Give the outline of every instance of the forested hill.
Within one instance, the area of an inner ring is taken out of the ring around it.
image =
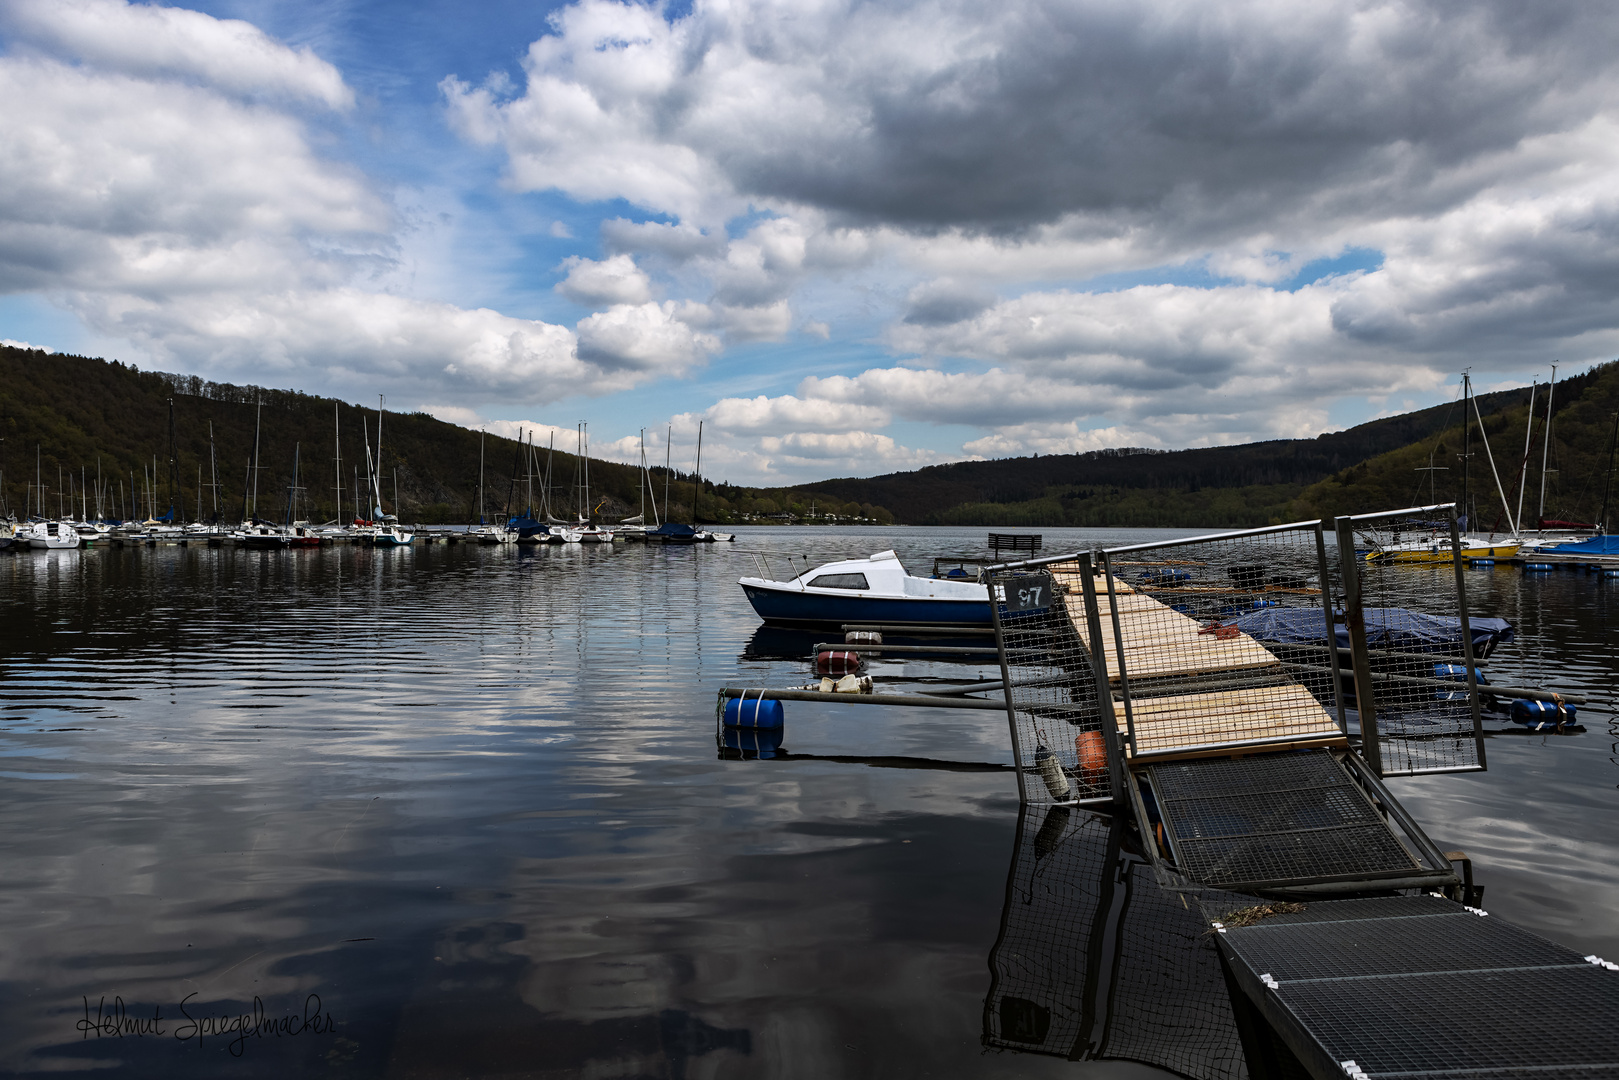
[[[839,479],[808,486],[826,496],[885,505],[900,521],[921,524],[1169,526],[1255,526],[1312,515],[1299,501],[1308,488],[1380,455],[1409,446],[1427,447],[1446,427],[1460,431],[1461,405],[1453,403],[1373,421],[1313,439],[1282,440],[1176,451],[1123,450],[956,463],[864,479]],[[1373,491],[1339,483],[1329,499],[1318,493],[1311,501],[1347,513],[1407,505],[1415,493],[1415,476],[1408,472],[1401,483],[1381,483]],[[1526,389],[1480,395],[1478,402],[1493,440],[1499,429],[1510,442],[1510,426],[1499,418],[1506,411],[1525,412],[1530,392]],[[1610,365],[1558,382],[1558,415],[1575,406],[1586,388]],[[1474,462],[1475,493],[1484,464],[1481,457]],[[1515,427],[1521,443],[1523,426]]]
[[[158,513],[170,506],[169,401],[173,400],[180,512],[184,519],[196,517],[201,476],[203,519],[212,518],[214,497],[207,480],[217,469],[223,520],[240,520],[247,495],[256,421],[261,418],[257,513],[274,521],[284,518],[296,453],[310,520],[346,520],[353,515],[355,472],[365,473],[365,433],[376,446],[376,409],[294,391],[207,382],[196,377],[141,371],[120,362],[0,346],[0,517],[41,505],[34,487],[37,474],[48,514],[63,512],[70,493],[77,513],[80,491],[94,491],[98,466],[113,500],[105,508],[113,517],[142,508],[130,490],[146,491],[154,473]],[[481,434],[425,414],[384,412],[383,503],[391,512],[396,478],[402,520],[426,525],[476,520]],[[483,440],[486,508],[490,517],[527,504],[528,473],[516,441],[491,435]],[[640,470],[596,459],[589,463],[591,517],[612,523],[642,510]],[[748,489],[704,482],[698,513],[704,520],[735,521],[747,506],[774,513],[781,504]],[[692,521],[692,475],[674,469],[666,489],[664,468],[654,466],[650,480],[662,513],[678,521]],[[575,511],[576,456],[558,449],[549,464],[555,512],[565,518]],[[819,511],[891,522],[882,507],[854,505],[823,497]],[[536,460],[535,501],[539,502],[549,455],[542,438]],[[336,425],[341,434],[343,509],[336,507]],[[673,505],[661,505],[667,489]]]
[[[723,523],[823,515],[884,523],[1041,527],[1062,525],[1244,527],[1329,514],[1375,510],[1428,501],[1427,477],[1439,502],[1459,498],[1461,407],[1456,403],[1379,420],[1315,438],[1165,452],[1132,450],[957,463],[890,475],[769,489],[703,482],[700,518]],[[98,464],[117,501],[108,512],[129,512],[132,489],[145,490],[155,472],[159,513],[170,505],[169,402],[173,401],[182,517],[195,516],[199,480],[210,476],[210,427],[224,519],[240,518],[248,485],[258,401],[263,403],[257,509],[263,517],[282,518],[296,451],[313,521],[352,515],[355,468],[364,469],[364,430],[375,440],[375,409],[292,391],[213,383],[96,359],[0,347],[0,516],[39,506],[35,463],[49,512],[94,481]],[[389,508],[396,474],[403,519],[423,523],[464,522],[476,518],[480,433],[418,413],[385,413],[383,493]],[[1619,410],[1619,361],[1558,382],[1546,517],[1590,521],[1601,509],[1614,414]],[[1513,390],[1481,396],[1479,402],[1499,470],[1515,506],[1530,391]],[[526,471],[514,441],[489,435],[484,443],[489,514],[526,502]],[[590,466],[593,517],[610,522],[639,511],[641,478],[635,468],[595,460]],[[1474,427],[1471,493],[1486,526],[1500,505]],[[559,450],[550,468],[559,514],[572,513],[576,458]],[[672,519],[691,521],[692,477],[674,472]],[[335,507],[334,416],[341,433],[344,509]],[[1531,442],[1541,444],[1545,398],[1541,395]],[[1531,456],[1535,471],[1528,520],[1538,505],[1539,456]],[[212,516],[213,493],[203,488],[203,517]],[[664,491],[663,469],[654,467],[653,490]],[[1423,473],[1430,459],[1446,472]]]
[[[38,508],[38,496],[28,494],[38,472],[48,512],[54,515],[63,496],[91,488],[91,512],[97,467],[111,486],[114,511],[130,512],[130,487],[144,491],[155,468],[158,512],[170,506],[169,401],[173,400],[182,517],[196,516],[199,475],[205,485],[210,477],[210,427],[225,520],[238,520],[244,508],[259,400],[263,402],[257,508],[260,515],[279,521],[284,514],[296,451],[312,520],[352,517],[355,470],[365,473],[364,430],[375,445],[377,410],[296,392],[207,382],[84,357],[0,347],[0,462],[5,500],[20,517],[28,501]],[[395,473],[405,521],[466,521],[476,516],[480,434],[421,413],[384,413],[383,495],[391,510]],[[486,499],[492,513],[506,504],[513,475],[522,476],[516,441],[490,436],[486,439]],[[605,512],[635,513],[639,483],[637,471],[624,466],[594,462],[591,471],[593,494],[611,497]],[[559,452],[552,470],[565,495],[573,481],[575,457]],[[337,511],[334,419],[341,433],[344,513]],[[203,488],[204,518],[212,516],[213,494]]]
[[[1546,520],[1596,524],[1606,511],[1608,530],[1619,525],[1619,476],[1615,472],[1615,437],[1619,430],[1619,362],[1612,362],[1555,385],[1551,440],[1546,445],[1546,388],[1539,390],[1532,417],[1525,402],[1485,413],[1483,427],[1488,439],[1488,455],[1473,424],[1467,502],[1472,509],[1472,528],[1487,531],[1509,530],[1508,515],[1521,518],[1523,528],[1535,528],[1543,492]],[[1343,469],[1307,488],[1294,504],[1300,517],[1326,516],[1433,501],[1462,501],[1464,435],[1458,412],[1442,431]]]

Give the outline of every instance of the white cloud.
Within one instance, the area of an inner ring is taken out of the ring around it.
[[[842,403],[827,399],[805,399],[789,395],[772,398],[763,395],[753,398],[724,398],[706,410],[701,416],[713,427],[736,434],[772,434],[809,429],[821,432],[842,432],[864,428],[886,426],[892,417],[886,409],[871,405]]]
[[[569,269],[566,278],[555,287],[557,291],[575,302],[589,306],[616,304],[644,304],[652,299],[651,283],[648,275],[637,266],[630,255],[620,253],[600,262],[573,255],[561,264]]]
[[[35,350],[42,351],[46,353],[53,353],[57,350],[47,346],[34,345],[28,342],[10,339],[0,339],[0,346],[24,350]]]
[[[662,303],[618,304],[581,320],[577,326],[580,356],[608,371],[671,375],[679,374],[700,363],[721,347],[718,339],[693,327],[682,319],[680,306],[668,301]]]
[[[294,50],[276,41],[248,22],[216,18],[181,8],[107,0],[10,0],[4,11],[3,23],[16,35],[109,72],[138,76],[173,75],[196,79],[218,89],[234,93],[266,94],[311,100],[333,109],[348,109],[355,99],[338,70],[306,48]]]

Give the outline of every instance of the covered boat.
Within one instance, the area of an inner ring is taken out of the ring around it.
[[[1448,653],[1457,648],[1462,638],[1459,618],[1432,615],[1400,608],[1365,608],[1366,641],[1371,648],[1413,653]],[[1324,614],[1320,608],[1263,607],[1238,616],[1228,622],[1261,643],[1280,645],[1320,645],[1324,639]],[[1499,644],[1511,640],[1514,632],[1511,622],[1498,618],[1469,617],[1475,659],[1487,658]],[[1347,626],[1335,620],[1335,639],[1340,648],[1350,647]]]
[[[937,625],[988,626],[992,622],[986,585],[956,580],[914,577],[908,573],[894,551],[887,550],[866,558],[828,563],[785,582],[745,576],[738,581],[756,612],[766,623],[807,626],[864,623],[884,625]]]

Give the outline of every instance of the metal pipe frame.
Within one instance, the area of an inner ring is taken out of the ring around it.
[[[1387,788],[1376,773],[1353,755],[1345,755],[1343,761],[1352,778],[1358,781],[1374,795],[1381,808],[1397,822],[1419,849],[1419,854],[1426,858],[1432,868],[1447,870],[1454,878],[1454,871],[1449,860],[1442,851],[1427,835]]]
[[[1110,792],[1115,802],[1123,804],[1125,800],[1124,785],[1128,777],[1123,749],[1119,737],[1117,719],[1113,712],[1113,697],[1102,644],[1103,639],[1092,557],[1087,553],[1078,560],[1081,580],[1081,589],[1090,644],[1086,649],[1091,665],[1098,701],[1105,747],[1108,757]]]
[[[796,690],[776,690],[764,688],[723,687],[717,692],[721,700],[755,695],[767,700],[820,702],[833,704],[894,705],[934,708],[984,710],[1002,710],[1007,707],[1003,701],[955,696],[935,696],[916,694],[859,694]]]
[[[1481,691],[1500,696],[1529,700],[1552,701],[1560,700],[1570,704],[1587,704],[1591,700],[1587,695],[1570,694],[1490,684]],[[1462,683],[1451,680],[1373,672],[1369,675],[1373,682],[1393,682],[1427,686],[1458,691],[1464,688]],[[1331,668],[1319,665],[1284,662],[1284,667],[1290,670],[1324,673],[1332,671],[1336,674],[1340,669],[1336,666]]]
[[[1124,707],[1129,742],[1132,748],[1138,744],[1134,724],[1132,701],[1125,659],[1125,640],[1120,619],[1115,580],[1111,567],[1110,553],[1104,549],[1100,556],[1105,577],[1110,604],[1110,616],[1114,632],[1120,698]],[[1098,628],[1092,631],[1098,652],[1105,648]],[[1103,669],[1105,674],[1106,668],[1104,659]]]
[[[1025,774],[1025,767],[1021,754],[1021,747],[1018,735],[1015,704],[1009,691],[1004,694],[1000,706],[1006,714],[1015,768],[1015,773],[1020,804],[1026,805],[1029,801]],[[1001,670],[1003,684],[1009,687],[1012,681],[1007,659],[1003,625],[1000,612],[1001,599],[997,597],[995,584],[986,577],[986,584],[999,666]]]
[[[861,653],[918,653],[960,655],[985,655],[996,654],[999,650],[995,647],[900,646],[881,644],[862,644],[824,643],[814,644],[813,650],[817,652],[824,650],[843,651]]]
[[[1325,529],[1318,519],[1313,528],[1316,543],[1318,567],[1325,623],[1326,642],[1335,643],[1335,626],[1333,603],[1330,586],[1330,572],[1325,543]],[[1335,644],[1327,644],[1322,647],[1329,649],[1331,673],[1333,677],[1332,692],[1340,730],[1347,736],[1348,732],[1348,719],[1341,689],[1341,674],[1338,653]]]
[[[1364,624],[1364,612],[1359,563],[1355,554],[1353,539],[1353,517],[1335,518],[1338,551],[1344,588],[1345,626],[1349,635],[1361,733],[1361,753],[1380,776],[1382,767],[1376,719],[1376,700],[1370,677],[1370,666]]]
[[[1461,558],[1460,536],[1456,511],[1453,506],[1448,515],[1452,549],[1452,556],[1457,592],[1457,610],[1462,632],[1462,647],[1465,665],[1464,669],[1469,703],[1474,727],[1474,737],[1479,771],[1487,771],[1486,755],[1479,692],[1476,676],[1471,629],[1466,600],[1465,571]]]

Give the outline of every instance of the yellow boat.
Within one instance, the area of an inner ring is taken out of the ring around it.
[[[1436,537],[1394,544],[1368,553],[1365,558],[1369,562],[1426,563],[1443,563],[1451,561],[1451,546],[1448,537]],[[1475,537],[1462,537],[1460,550],[1463,559],[1493,558],[1510,558],[1518,553],[1520,543],[1516,541],[1497,541]]]

